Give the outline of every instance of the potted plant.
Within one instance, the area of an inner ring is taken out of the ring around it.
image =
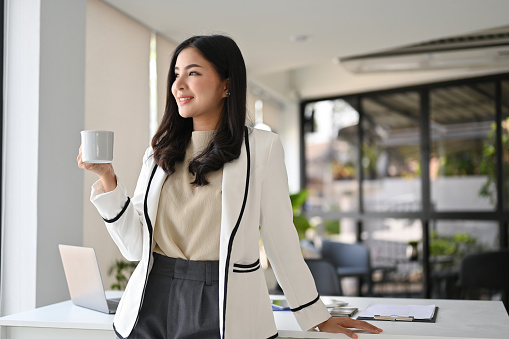
[[[125,290],[128,281],[138,263],[139,262],[128,261],[121,259],[117,259],[112,266],[108,269],[108,275],[110,276],[114,273],[116,282],[112,284],[110,288],[113,290]]]

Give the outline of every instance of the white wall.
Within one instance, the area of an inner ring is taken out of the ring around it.
[[[160,35],[156,35],[156,43],[157,65],[157,85],[158,101],[157,120],[159,124],[164,113],[166,101],[167,91],[167,77],[169,69],[171,58],[171,54],[175,48],[176,48],[177,44]]]
[[[285,153],[285,163],[287,171],[289,184],[290,193],[295,193],[302,189],[300,185],[300,137],[301,139],[300,131],[299,112],[300,106],[298,101],[294,99],[295,100],[287,100],[284,109],[280,114],[280,130],[279,130]]]
[[[113,166],[119,179],[127,189],[128,193],[132,196],[141,167],[143,155],[149,144],[149,53],[151,33],[149,29],[98,0],[88,0],[86,11],[86,68],[85,129],[103,129],[115,131]],[[107,232],[103,220],[89,200],[91,186],[98,178],[94,175],[86,171],[83,189],[83,245],[95,248],[105,288],[109,288],[115,277],[107,276],[107,271],[117,258],[123,258]]]
[[[79,132],[83,127],[84,99],[85,0],[76,0],[72,2],[65,0],[6,0],[5,102],[4,139],[3,207],[2,266],[2,315],[14,313],[66,299],[68,295],[57,243],[81,244],[82,239],[82,175],[75,162],[79,141]]]
[[[331,61],[330,64],[319,64],[284,72],[255,76],[255,79],[266,87],[285,97],[290,98],[297,96],[302,99],[311,99],[344,95],[408,86],[444,81],[456,79],[509,72],[509,68],[493,69],[457,69],[426,71],[407,71],[384,73],[356,74],[350,72],[342,66]]]

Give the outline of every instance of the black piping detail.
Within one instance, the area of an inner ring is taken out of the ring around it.
[[[158,167],[158,166],[156,163],[150,177],[147,188],[144,201],[144,214],[145,218],[149,231],[151,237],[150,238],[152,242],[152,237],[153,229],[148,213],[148,196],[151,184],[152,181]],[[151,247],[152,246],[148,247],[151,248]]]
[[[113,324],[113,329],[118,338],[124,339],[128,339],[126,338],[125,338],[121,335],[120,335],[116,329],[115,324]]]
[[[156,163],[149,179],[146,191],[144,201],[144,214],[150,236],[149,239],[149,252],[152,247],[152,237],[153,229],[148,213],[148,196],[152,180],[156,172],[158,166]],[[131,330],[132,331],[136,325],[139,319],[139,315],[142,307],[149,273],[148,267],[150,266],[150,259],[152,255],[150,253],[148,258],[146,276],[143,289],[142,296],[139,307],[136,320]]]
[[[310,306],[315,303],[320,299],[320,295],[318,295],[314,300],[310,302],[300,306],[296,308],[290,309],[292,312],[296,312],[301,310],[309,306]]]
[[[239,268],[251,268],[256,266],[259,265],[260,261],[259,258],[257,261],[251,264],[235,264],[232,266]]]
[[[278,337],[278,333],[276,333],[276,334],[266,339],[270,339],[277,338]]]
[[[229,240],[228,247],[227,255],[225,265],[224,289],[223,300],[223,339],[225,339],[225,328],[226,316],[227,294],[228,277],[229,269],[229,263],[231,258],[231,254],[233,243],[234,238],[239,227],[244,211],[247,199],[249,186],[250,170],[250,154],[249,141],[248,130],[245,126],[245,145],[247,156],[247,169],[245,189],[243,204],[240,212],[239,217],[233,230]]]
[[[233,272],[238,273],[249,273],[257,270],[260,269],[261,265],[259,265],[256,267],[251,269],[243,270],[233,269]]]
[[[111,223],[115,222],[123,215],[127,208],[130,202],[130,198],[128,197],[127,196],[127,200],[124,206],[121,211],[115,218],[111,219],[107,219],[103,218],[103,220],[107,223]]]

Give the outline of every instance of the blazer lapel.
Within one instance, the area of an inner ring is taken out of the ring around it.
[[[148,194],[147,199],[147,209],[149,219],[152,227],[154,227],[156,219],[160,195],[162,187],[167,175],[162,168],[158,166],[151,181],[146,194]]]

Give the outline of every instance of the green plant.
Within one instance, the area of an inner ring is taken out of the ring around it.
[[[325,220],[324,222],[325,232],[329,235],[339,234],[340,232],[340,221],[338,220]]]
[[[138,262],[127,261],[119,259],[120,260],[115,260],[114,264],[108,269],[108,275],[110,276],[114,273],[116,282],[112,284],[110,288],[113,290],[125,290],[128,281],[138,263]]]
[[[363,159],[362,157],[362,162],[363,172],[366,179],[376,179],[377,176],[376,171],[376,165],[380,151],[376,145],[371,145],[367,143],[363,143],[361,148]]]
[[[302,190],[295,194],[290,195],[291,202],[293,211],[293,221],[297,231],[300,241],[306,237],[306,232],[308,229],[313,227],[304,213],[302,208],[306,201],[308,194],[306,190]],[[340,233],[340,220],[324,220],[324,230],[328,235],[336,234]]]
[[[497,201],[496,200],[497,167],[496,148],[496,124],[493,123],[485,141],[483,147],[483,157],[481,163],[481,173],[487,175],[487,180],[484,185],[480,188],[479,195],[483,197],[488,197],[491,203],[495,205]],[[508,168],[509,164],[509,118],[502,121],[502,158],[504,168]],[[505,194],[509,191],[509,171],[505,170],[503,172],[504,177],[503,180],[503,190]]]
[[[439,235],[435,230],[430,233],[430,243],[429,247],[431,256],[438,257],[452,257],[452,261],[442,263],[438,269],[444,268],[459,264],[462,258],[467,254],[475,252],[482,251],[482,246],[478,244],[476,238],[464,232],[460,232],[450,236],[445,236]]]
[[[417,247],[419,242],[417,241],[409,241],[407,244],[414,247]]]
[[[307,198],[307,190],[302,190],[295,194],[290,195],[291,202],[293,211],[293,222],[295,226],[300,239],[304,239],[305,237],[306,230],[312,227],[308,219],[304,214],[302,208]]]

